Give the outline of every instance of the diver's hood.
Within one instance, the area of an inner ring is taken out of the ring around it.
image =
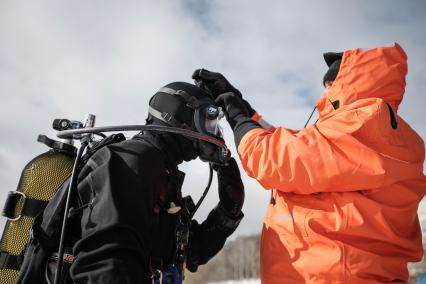
[[[191,130],[223,141],[223,137],[221,128],[218,121],[223,117],[223,113],[220,107],[216,106],[208,93],[202,89],[194,85],[183,82],[175,82],[162,87],[151,99],[149,105],[149,115],[147,119],[147,124],[165,125],[178,128]],[[189,144],[192,148],[194,153],[198,156],[204,161],[220,164],[226,163],[229,158],[229,153],[222,148],[202,140],[192,141],[185,138],[186,144],[184,148],[189,149]]]

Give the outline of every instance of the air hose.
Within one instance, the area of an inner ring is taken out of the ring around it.
[[[193,220],[192,219],[198,209],[205,198],[210,188],[212,182],[213,176],[213,167],[211,163],[209,163],[209,177],[207,185],[202,195],[196,205],[193,211],[190,216],[189,220]]]

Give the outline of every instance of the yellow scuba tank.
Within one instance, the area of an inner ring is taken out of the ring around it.
[[[8,219],[0,243],[0,284],[11,284],[15,283],[18,277],[19,267],[18,256],[22,254],[29,240],[31,227],[36,216],[42,213],[48,202],[59,188],[68,178],[71,174],[74,162],[76,151],[75,147],[71,145],[52,140],[43,135],[39,135],[38,141],[43,143],[50,147],[50,150],[32,159],[23,169],[18,186],[16,191],[10,191],[6,200],[2,215]]]

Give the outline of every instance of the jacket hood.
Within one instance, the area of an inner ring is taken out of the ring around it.
[[[327,92],[317,103],[317,107],[321,118],[329,114],[334,111],[333,102],[339,101],[340,106],[348,104],[361,99],[374,98],[378,98],[382,99],[391,105],[396,112],[399,105],[402,100],[405,89],[405,79],[407,72],[407,57],[404,51],[399,44],[395,43],[392,47],[380,47],[366,50],[360,49],[349,50],[344,52],[338,74],[333,84]]]

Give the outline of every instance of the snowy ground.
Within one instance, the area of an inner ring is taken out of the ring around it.
[[[234,280],[219,282],[210,282],[207,284],[261,284],[260,279],[245,279],[243,280]]]

